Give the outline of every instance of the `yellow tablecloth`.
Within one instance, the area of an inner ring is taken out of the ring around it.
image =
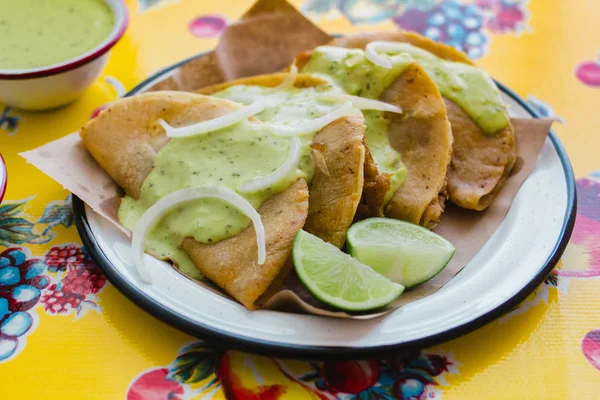
[[[6,198],[0,208],[0,399],[98,399],[181,399],[185,398],[292,399],[312,398],[375,399],[411,398],[418,399],[600,399],[600,173],[593,172],[599,165],[600,66],[594,61],[600,48],[600,3],[596,0],[337,0],[297,0],[293,3],[328,32],[342,33],[368,29],[413,29],[463,48],[493,75],[525,98],[542,114],[560,116],[565,122],[555,128],[571,158],[578,180],[579,211],[575,231],[560,267],[515,311],[475,332],[445,344],[385,361],[372,360],[333,362],[282,361],[231,351],[218,351],[162,323],[137,308],[107,282],[85,252],[73,224],[68,192],[16,154],[78,130],[96,107],[116,98],[113,88],[100,78],[76,103],[56,111],[29,114],[0,106],[0,151],[8,163],[9,184]],[[105,74],[119,79],[128,90],[156,70],[214,46],[224,25],[240,17],[252,0],[201,1],[197,0],[128,0],[132,21],[126,34],[113,51]],[[11,279],[16,270],[27,277],[18,290]]]

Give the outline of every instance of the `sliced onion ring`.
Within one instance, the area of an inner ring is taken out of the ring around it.
[[[265,176],[253,178],[239,185],[238,190],[239,191],[252,193],[269,188],[283,179],[292,171],[297,168],[300,157],[300,140],[295,136],[290,138],[289,149],[287,158],[283,164],[279,166],[276,170]]]
[[[261,97],[249,105],[240,109],[219,117],[187,126],[174,128],[170,126],[167,122],[162,119],[159,120],[160,125],[164,128],[168,137],[185,137],[194,136],[211,132],[233,125],[261,112],[266,108],[267,104],[266,100]]]
[[[225,201],[231,204],[252,220],[253,225],[256,233],[256,238],[258,249],[258,264],[263,265],[266,259],[266,243],[264,226],[260,215],[248,201],[232,190],[221,186],[202,186],[192,188],[182,189],[172,193],[156,202],[152,207],[145,211],[134,229],[132,237],[132,245],[134,264],[143,281],[151,283],[152,279],[143,262],[145,239],[148,233],[158,221],[162,217],[170,210],[174,207],[184,202],[204,198],[217,198]]]
[[[361,54],[357,54],[345,60],[345,62],[344,62],[347,67],[351,68],[353,67],[364,59],[364,56]]]
[[[398,44],[393,42],[379,41],[374,41],[366,44],[365,54],[366,58],[371,62],[376,65],[380,66],[384,68],[391,69],[393,65],[391,60],[380,55],[379,52],[396,52],[400,51]]]
[[[320,101],[321,100],[337,102],[351,102],[354,107],[363,110],[371,110],[386,111],[394,113],[402,113],[401,107],[390,104],[382,101],[355,96],[344,94],[328,94],[319,96]]]
[[[347,102],[337,109],[325,115],[298,126],[289,126],[274,124],[265,124],[265,127],[277,136],[290,136],[303,135],[318,131],[327,125],[340,118],[347,116],[356,116],[360,111],[353,107],[351,102]]]
[[[405,43],[382,41],[375,41],[367,44],[365,51],[365,55],[369,61],[376,65],[389,69],[391,69],[393,65],[390,59],[382,56],[378,53],[384,52],[385,53],[400,53],[405,52]],[[452,87],[459,89],[464,89],[465,84],[459,76],[450,71],[444,70],[452,82]],[[428,51],[423,50],[424,54]],[[438,57],[432,54],[432,57]]]
[[[232,101],[244,104],[245,105],[249,105],[254,102],[255,102],[259,99],[263,98],[264,97],[259,95],[243,94],[233,94],[235,95],[230,95],[225,99]]]
[[[290,88],[293,87],[298,75],[298,69],[296,65],[292,64],[290,68],[289,72],[284,79],[279,85],[274,88],[274,90],[285,90]]]

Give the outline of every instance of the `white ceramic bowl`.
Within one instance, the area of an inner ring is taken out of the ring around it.
[[[15,108],[30,110],[41,110],[59,107],[75,100],[102,72],[108,60],[110,50],[118,41],[124,33],[128,24],[128,11],[124,0],[104,0],[112,10],[115,16],[115,23],[111,32],[107,38],[93,49],[75,58],[61,63],[34,69],[14,70],[0,70],[0,101]]]

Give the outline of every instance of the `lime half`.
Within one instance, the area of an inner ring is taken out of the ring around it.
[[[408,222],[385,218],[369,218],[355,224],[347,231],[347,244],[350,254],[363,263],[371,267],[376,271],[394,281],[407,287],[411,287],[427,281],[439,273],[450,261],[455,251],[455,247],[447,240],[425,228]]]
[[[295,237],[293,245],[293,259],[296,272],[301,280],[315,297],[325,303],[337,308],[348,311],[365,311],[382,307],[394,301],[404,290],[403,286],[393,282],[353,258],[336,247],[307,232],[300,230]]]

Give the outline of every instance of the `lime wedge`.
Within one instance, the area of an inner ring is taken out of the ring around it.
[[[355,224],[347,231],[347,244],[350,254],[361,262],[371,267],[376,271],[393,281],[399,283],[408,288],[427,281],[439,273],[448,264],[456,249],[449,241],[425,228],[408,222],[385,218],[369,218]]]
[[[394,301],[404,290],[403,286],[392,282],[367,266],[362,264],[336,247],[307,232],[300,230],[295,237],[293,245],[293,259],[296,272],[301,280],[315,297],[325,303],[337,308],[348,311],[365,311],[382,307]]]

